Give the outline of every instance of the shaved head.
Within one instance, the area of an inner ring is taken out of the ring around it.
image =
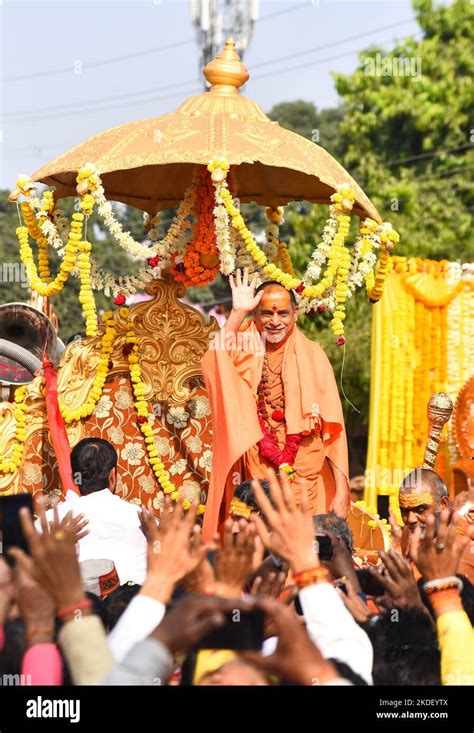
[[[401,515],[404,523],[413,532],[419,524],[424,529],[428,516],[433,512],[438,513],[444,508],[449,506],[449,496],[447,488],[440,476],[433,470],[418,467],[409,473],[404,479],[401,484],[398,497]]]
[[[403,494],[429,493],[433,498],[434,502],[439,503],[442,498],[450,496],[448,490],[441,477],[434,470],[423,468],[414,468],[404,479],[400,487],[400,493]]]

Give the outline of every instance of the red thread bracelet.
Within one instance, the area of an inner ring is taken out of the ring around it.
[[[62,618],[65,616],[78,610],[83,610],[91,608],[92,604],[91,600],[89,598],[85,598],[85,599],[77,604],[57,611],[57,617]]]

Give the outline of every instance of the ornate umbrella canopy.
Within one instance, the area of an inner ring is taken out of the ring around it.
[[[316,203],[330,203],[330,196],[345,182],[355,193],[354,212],[362,217],[368,216],[380,223],[381,218],[370,200],[343,167],[325,150],[299,135],[281,127],[278,122],[270,120],[259,105],[240,94],[239,89],[249,78],[249,73],[236,52],[234,40],[229,38],[221,54],[204,68],[204,75],[212,86],[208,92],[190,97],[174,112],[146,120],[141,120],[117,126],[93,136],[37,170],[31,179],[56,187],[56,198],[76,195],[76,179],[79,169],[87,162],[92,162],[100,173],[107,198],[125,203],[151,213],[180,203],[191,182],[195,164],[206,165],[213,159],[222,159],[235,167],[235,181],[241,202],[254,202],[274,208],[295,200],[305,200]]]

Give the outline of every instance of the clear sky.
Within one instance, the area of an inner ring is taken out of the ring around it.
[[[176,108],[188,95],[202,90],[198,72],[198,53],[194,29],[191,23],[189,0],[103,1],[24,2],[20,0],[0,0],[2,104],[0,188],[12,188],[18,173],[32,173],[43,164],[99,131],[127,121],[161,115]],[[395,40],[419,33],[410,0],[260,0],[260,15],[245,60],[251,76],[244,93],[259,103],[267,112],[277,102],[301,99],[313,101],[319,109],[338,103],[331,72],[351,73],[357,64],[357,53],[375,42],[389,49]]]

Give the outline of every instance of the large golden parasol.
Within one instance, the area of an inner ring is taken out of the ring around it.
[[[355,193],[354,211],[360,216],[369,216],[379,222],[381,218],[370,200],[343,167],[325,150],[299,135],[280,127],[278,122],[270,120],[259,105],[240,94],[239,88],[249,79],[249,73],[236,52],[234,40],[229,38],[221,54],[204,68],[204,74],[211,86],[210,91],[189,98],[174,112],[150,119],[136,121],[111,128],[86,140],[36,171],[32,179],[56,187],[56,198],[76,195],[76,177],[79,169],[87,162],[92,162],[100,173],[108,199],[122,202],[152,213],[175,205],[181,200],[191,181],[195,164],[206,165],[214,158],[224,159],[236,167],[235,174],[240,200],[274,207],[298,200],[327,204],[338,186],[347,183]]]

